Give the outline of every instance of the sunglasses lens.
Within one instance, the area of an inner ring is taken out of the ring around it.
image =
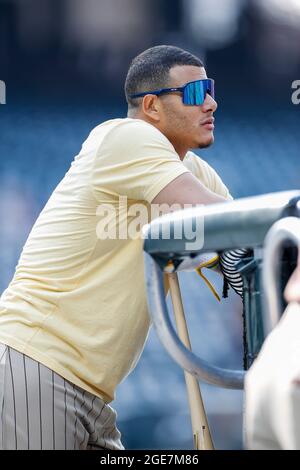
[[[202,105],[208,92],[214,99],[214,81],[211,79],[205,79],[203,80],[195,81],[187,84],[184,89],[183,100],[184,104],[189,105]]]
[[[208,82],[207,87],[207,94],[208,92],[213,99],[214,99],[215,95],[214,88],[214,80],[210,79],[208,79],[207,82]]]

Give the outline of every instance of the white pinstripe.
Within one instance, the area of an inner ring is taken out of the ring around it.
[[[1,449],[103,449],[120,450],[124,449],[120,439],[121,435],[116,426],[116,412],[99,398],[67,381],[43,365],[15,350],[0,343],[0,403]]]

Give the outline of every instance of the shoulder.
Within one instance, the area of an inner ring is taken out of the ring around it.
[[[139,147],[141,145],[152,143],[168,147],[174,150],[173,146],[167,138],[154,126],[142,120],[138,119],[125,118],[123,119],[116,119],[111,121],[107,121],[107,128],[105,134],[105,142],[114,145],[129,146]]]
[[[94,163],[96,168],[101,167],[101,172],[106,167],[110,168],[118,166],[121,171],[129,165],[134,169],[143,167],[145,171],[150,171],[152,167],[165,163],[169,164],[174,163],[179,164],[183,167],[179,157],[170,141],[155,127],[142,120],[132,119],[127,118],[108,121],[94,130],[95,134],[94,149],[96,150]]]
[[[199,156],[189,150],[186,155],[183,161],[184,165],[208,188],[212,191],[225,197],[228,199],[233,199],[228,189],[215,169]]]
[[[217,174],[215,170],[204,160],[202,158],[191,151],[189,151],[184,158],[183,162],[186,167],[198,178],[202,180],[205,185],[210,187],[211,190],[214,183],[214,179]]]

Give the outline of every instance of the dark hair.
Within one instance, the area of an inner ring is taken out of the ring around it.
[[[178,47],[166,45],[159,45],[146,50],[134,58],[131,63],[128,71],[125,83],[125,93],[127,102],[129,108],[137,108],[141,99],[131,99],[130,95],[140,93],[144,91],[157,89],[167,87],[169,80],[169,72],[172,67],[179,65],[189,65],[203,67],[201,60],[192,54]]]

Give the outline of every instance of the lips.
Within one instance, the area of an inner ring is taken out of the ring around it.
[[[210,118],[208,118],[201,123],[201,126],[205,127],[207,129],[212,131],[214,128],[214,118],[212,117]]]
[[[201,123],[201,125],[211,124],[212,125],[214,124],[214,120],[216,120],[212,117],[210,118],[208,118]]]

